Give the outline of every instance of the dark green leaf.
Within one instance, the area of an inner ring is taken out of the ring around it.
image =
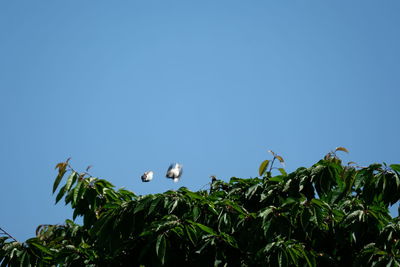
[[[64,175],[66,171],[63,169],[62,171],[61,168],[57,176],[53,185],[53,193],[55,192]]]
[[[193,212],[193,220],[196,221],[197,221],[198,217],[199,219],[200,214],[200,210],[198,206],[194,206],[193,209],[192,214]]]
[[[31,266],[30,263],[30,257],[28,253],[26,252],[28,251],[24,251],[22,254],[21,259],[20,267],[27,267]]]
[[[78,181],[78,183],[76,187],[74,188],[73,197],[73,201],[74,205],[76,203],[78,199],[78,195],[81,187],[82,187],[83,182],[82,181]]]
[[[198,227],[205,232],[212,235],[217,235],[217,233],[211,228],[207,226],[200,223],[197,223],[190,220],[186,220],[189,222],[193,225],[197,226]]]
[[[52,255],[52,252],[46,247],[36,242],[32,242],[31,244],[30,242],[30,245],[34,246],[44,253],[47,254]]]
[[[157,237],[156,246],[156,253],[159,259],[164,266],[165,259],[166,247],[166,240],[164,234],[162,234]]]
[[[69,189],[71,188],[71,186],[76,180],[78,176],[79,175],[75,172],[72,172],[67,179],[66,186],[65,185],[65,190],[66,192],[70,190]]]
[[[64,195],[66,191],[66,189],[65,191],[66,185],[64,185],[60,190],[56,197],[56,203],[58,203]]]
[[[162,199],[160,197],[155,199],[151,202],[147,215],[151,215],[159,203]]]

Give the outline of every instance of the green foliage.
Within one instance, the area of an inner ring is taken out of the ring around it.
[[[176,191],[140,196],[123,189],[116,190],[112,184],[105,180],[93,177],[86,172],[80,174],[71,168],[68,161],[56,165],[58,172],[52,191],[57,192],[56,203],[62,199],[73,208],[73,218],[83,217],[83,224],[79,225],[68,219],[63,225],[41,225],[37,228],[36,237],[27,240],[23,243],[18,242],[5,232],[0,237],[0,266],[191,266],[357,266],[361,265],[400,266],[400,218],[391,218],[388,208],[400,199],[400,165],[373,164],[367,167],[355,167],[351,164],[345,166],[336,155],[337,151],[348,152],[345,148],[340,147],[309,168],[300,168],[289,174],[282,168],[273,167],[276,158],[283,165],[283,158],[271,151],[273,159],[262,162],[259,169],[260,177],[248,179],[232,178],[227,182],[216,180],[210,184],[210,189],[193,192],[183,187]],[[276,171],[279,175],[271,176]]]

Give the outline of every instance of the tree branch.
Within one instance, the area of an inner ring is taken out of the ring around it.
[[[15,238],[3,229],[0,227],[0,231],[2,231],[4,235],[8,236],[8,237],[16,242],[18,242]]]

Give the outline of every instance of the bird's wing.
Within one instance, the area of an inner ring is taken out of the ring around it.
[[[182,176],[183,172],[183,170],[182,165],[181,167],[178,171],[178,177],[177,175],[178,178]]]

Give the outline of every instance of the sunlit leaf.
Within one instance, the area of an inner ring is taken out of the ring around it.
[[[67,179],[66,186],[65,185],[65,190],[66,192],[70,190],[69,189],[71,188],[71,186],[76,180],[78,176],[79,175],[75,172],[72,172]]]
[[[391,163],[390,168],[399,173],[400,173],[400,164],[392,164]]]
[[[343,147],[338,147],[335,149],[335,153],[337,151],[342,151],[348,153],[350,152],[345,148]]]
[[[172,204],[169,210],[169,213],[172,213],[174,211],[178,204],[179,200],[180,199],[176,199]]]
[[[257,191],[261,186],[260,184],[256,184],[252,186],[247,190],[247,191],[245,195],[246,198],[251,198]]]
[[[65,162],[60,162],[62,163],[58,163],[55,167],[55,169],[65,169],[67,165]]]
[[[279,171],[282,175],[287,176],[287,173],[284,168],[278,168]]]
[[[278,159],[280,163],[284,163],[284,159],[282,157],[278,155],[277,155],[274,157]]]
[[[278,182],[282,182],[283,180],[283,178],[281,177],[273,177],[269,178],[269,181]]]
[[[267,168],[270,161],[268,160],[264,160],[261,164],[259,168],[259,175],[262,176],[263,176],[263,175],[265,172]]]
[[[76,187],[74,188],[73,197],[73,203],[75,204],[77,202],[80,189],[82,187],[83,183],[82,181],[78,181],[78,183]]]

